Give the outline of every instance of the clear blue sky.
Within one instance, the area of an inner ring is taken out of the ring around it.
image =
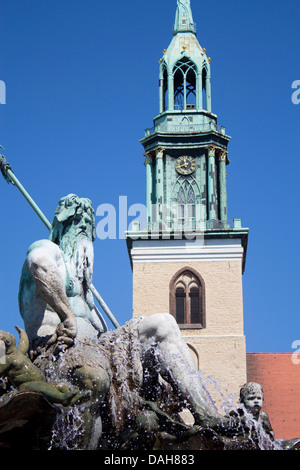
[[[0,79],[6,83],[6,105],[0,105],[0,144],[5,147],[5,154],[16,175],[51,221],[59,198],[71,192],[92,199],[95,210],[102,203],[118,206],[119,196],[128,196],[128,205],[145,202],[145,175],[143,149],[139,141],[158,110],[158,60],[171,41],[177,0],[132,1],[66,0],[0,0]],[[212,109],[232,139],[229,145],[228,190],[229,218],[242,218],[243,225],[250,228],[249,244],[244,282],[244,312],[247,352],[292,352],[291,343],[300,338],[299,315],[300,166],[299,162],[300,106],[292,103],[292,82],[300,79],[299,42],[300,0],[192,0],[191,5],[200,43],[212,60]],[[0,328],[15,333],[14,324],[23,325],[18,310],[17,296],[20,273],[27,248],[35,240],[48,237],[47,231],[16,188],[0,178]],[[121,324],[132,317],[132,278],[125,240],[97,240],[95,244],[94,284]]]

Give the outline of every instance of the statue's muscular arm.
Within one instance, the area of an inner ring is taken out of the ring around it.
[[[61,321],[55,333],[49,341],[49,345],[57,341],[59,351],[68,346],[72,345],[77,333],[76,317],[69,303],[65,288],[65,281],[66,275],[64,261],[59,247],[50,241],[44,241],[44,244],[33,246],[26,259],[26,266],[28,270],[32,275],[35,283],[37,295],[41,297],[57,314]]]

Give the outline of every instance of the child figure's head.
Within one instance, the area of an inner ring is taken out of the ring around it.
[[[16,340],[14,336],[10,333],[0,330],[0,341],[5,345],[6,353],[8,354],[12,352],[15,349],[16,345]]]
[[[263,405],[263,392],[262,388],[259,383],[252,382],[248,382],[241,388],[240,393],[240,401],[245,407],[245,408],[255,416],[259,415]]]

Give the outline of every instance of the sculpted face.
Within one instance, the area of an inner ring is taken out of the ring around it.
[[[244,404],[245,408],[255,416],[257,416],[260,412],[262,408],[263,404],[263,393],[262,389],[259,384],[251,383],[247,384],[246,384],[242,390],[241,398],[241,402]]]
[[[74,237],[81,236],[87,237],[91,242],[93,238],[93,220],[90,214],[86,212],[82,213],[76,214],[71,220],[71,222],[69,226],[68,225],[68,229],[72,231]]]
[[[5,345],[7,352],[9,352],[15,348],[16,346],[16,340],[14,336],[10,333],[0,330],[0,341],[2,341]]]
[[[55,214],[50,235],[50,239],[56,244],[60,245],[63,237],[73,238],[74,243],[76,241],[77,237],[82,236],[86,237],[89,241],[94,241],[95,237],[95,226],[94,213],[90,199],[84,198],[80,198],[74,194],[70,194],[59,201]]]
[[[261,411],[263,403],[263,397],[261,393],[257,391],[255,394],[255,392],[251,393],[244,398],[244,406],[254,415],[258,414]]]
[[[59,246],[62,252],[69,275],[74,279],[74,275],[81,283],[84,279],[84,285],[88,285],[91,283],[93,268],[93,242],[95,238],[95,221],[93,208],[90,200],[86,198],[80,198],[74,194],[71,194],[61,199],[58,204],[53,221],[50,236],[50,240]]]

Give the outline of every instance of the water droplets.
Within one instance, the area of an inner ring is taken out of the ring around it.
[[[56,420],[53,427],[52,434],[51,442],[48,450],[75,450],[80,448],[82,438],[83,438],[85,431],[84,421],[82,413],[79,407],[74,406],[73,408],[67,409],[63,409],[62,412],[57,414]]]

